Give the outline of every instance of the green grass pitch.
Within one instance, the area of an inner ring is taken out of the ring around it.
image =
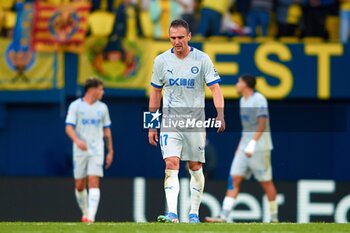
[[[308,233],[312,232],[319,233],[350,233],[350,224],[320,223],[301,224],[291,223],[276,223],[272,224],[258,223],[229,223],[225,224],[217,223],[216,224],[210,223],[192,224],[182,223],[178,224],[160,223],[95,223],[90,225],[82,223],[58,223],[46,222],[40,223],[18,222],[0,222],[0,233],[183,233],[187,232],[210,233],[288,233]]]

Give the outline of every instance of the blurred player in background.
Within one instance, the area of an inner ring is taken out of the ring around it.
[[[183,20],[175,20],[170,23],[169,34],[171,43],[173,47],[155,58],[151,84],[153,88],[150,95],[149,108],[150,112],[155,112],[160,108],[160,104],[162,97],[162,89],[164,89],[163,102],[163,112],[172,113],[183,113],[179,109],[184,109],[196,111],[198,109],[203,112],[205,103],[204,94],[204,85],[206,84],[210,89],[213,95],[214,102],[217,112],[217,120],[222,125],[218,128],[218,132],[222,132],[225,128],[224,115],[224,99],[219,84],[221,80],[215,69],[213,64],[208,55],[188,45],[191,38],[191,33],[187,22]],[[159,222],[178,222],[177,207],[177,203],[179,191],[179,181],[178,174],[180,166],[180,160],[187,161],[190,175],[191,208],[189,214],[189,223],[200,223],[198,213],[204,187],[204,177],[201,164],[205,162],[204,154],[206,135],[205,130],[194,132],[185,132],[175,129],[169,133],[162,128],[159,139],[157,129],[150,129],[148,134],[149,144],[156,146],[159,141],[165,163],[165,174],[164,187],[168,209],[167,215],[160,215],[157,220]]]
[[[76,100],[70,104],[66,120],[66,133],[73,142],[73,164],[75,183],[75,195],[79,206],[82,212],[82,222],[87,222],[91,223],[95,221],[95,216],[98,208],[100,197],[99,181],[103,174],[104,152],[104,140],[108,151],[105,163],[105,169],[109,168],[113,160],[113,151],[112,136],[110,127],[111,123],[108,108],[105,103],[101,102],[104,92],[102,81],[95,78],[89,78],[85,84],[85,96]],[[88,187],[89,191],[85,188]]]
[[[278,222],[278,207],[276,201],[276,189],[272,180],[271,151],[273,148],[271,137],[267,99],[261,94],[255,91],[256,79],[253,75],[242,75],[239,79],[236,85],[237,89],[241,96],[240,103],[240,114],[242,126],[242,135],[231,166],[229,183],[225,198],[224,198],[220,215],[218,218],[206,217],[204,221],[211,222],[225,222],[229,221],[229,215],[233,207],[239,193],[241,184],[244,179],[249,179],[252,173],[261,185],[267,197],[269,204],[271,222]]]

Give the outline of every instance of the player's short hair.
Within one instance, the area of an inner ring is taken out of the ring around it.
[[[188,23],[185,20],[181,19],[176,19],[172,21],[170,25],[169,30],[171,27],[175,28],[182,27],[186,29],[187,33],[189,33],[190,32]]]
[[[250,87],[251,89],[255,89],[256,83],[256,77],[250,74],[244,74],[239,77],[248,85],[246,86]]]
[[[90,78],[86,80],[84,87],[85,94],[90,88],[96,88],[102,85],[103,87],[103,82],[100,80],[94,77],[90,77]]]

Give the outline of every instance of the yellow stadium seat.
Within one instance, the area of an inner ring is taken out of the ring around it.
[[[13,6],[16,1],[17,0],[0,0],[0,7],[4,10],[10,10]]]
[[[240,13],[236,12],[233,12],[231,16],[231,20],[236,23],[240,26],[242,27],[244,24],[243,17]]]
[[[152,38],[153,28],[153,24],[149,15],[149,13],[150,12],[142,10],[144,11],[141,11],[140,16],[141,25],[143,32],[144,36],[147,38]]]
[[[326,19],[326,28],[328,32],[329,36],[329,40],[332,41],[338,41],[339,39],[339,17],[337,16],[328,16]]]
[[[5,23],[4,27],[7,29],[13,29],[15,27],[16,19],[16,12],[10,11],[6,11],[5,14]]]
[[[289,6],[287,16],[287,23],[296,25],[299,24],[300,20],[302,16],[302,9],[301,5],[297,3],[294,3]]]
[[[98,10],[99,11],[95,11],[89,15],[88,20],[88,24],[92,35],[98,37],[106,37],[112,33],[115,20],[115,16],[111,13],[106,11]]]

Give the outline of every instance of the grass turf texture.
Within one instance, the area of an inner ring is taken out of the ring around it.
[[[301,224],[291,223],[278,223],[274,224],[254,223],[209,223],[193,224],[181,223],[179,224],[165,223],[95,223],[90,225],[82,223],[57,223],[45,222],[41,223],[23,222],[0,222],[0,233],[149,233],[180,233],[187,232],[210,233],[248,233],[252,232],[257,233],[275,233],[279,232],[284,233],[308,233],[312,232],[319,233],[341,233],[350,232],[350,224],[320,223]]]

